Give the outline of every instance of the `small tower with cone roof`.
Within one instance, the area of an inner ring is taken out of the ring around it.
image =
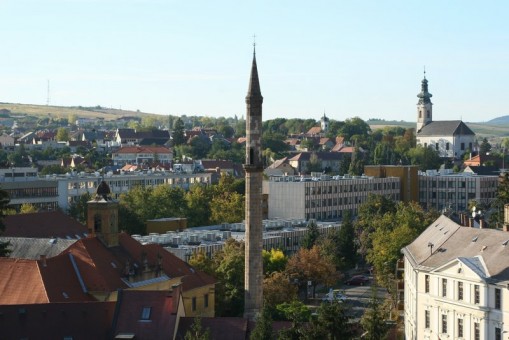
[[[421,83],[421,92],[416,96],[420,99],[417,104],[417,121],[416,132],[418,132],[426,125],[432,122],[432,104],[430,99],[432,96],[432,94],[428,92],[428,81],[426,78],[426,73],[424,70],[424,77]]]
[[[108,247],[119,246],[118,215],[118,201],[111,199],[111,191],[109,186],[103,179],[97,189],[95,197],[91,200],[87,202],[87,225],[90,236],[96,236]]]

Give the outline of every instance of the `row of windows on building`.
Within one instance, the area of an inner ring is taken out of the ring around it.
[[[477,181],[474,179],[465,179],[453,180],[453,178],[436,180],[438,179],[431,177],[419,181],[420,189],[432,188],[453,189],[459,188],[462,189],[468,188],[469,189],[475,189],[477,185]],[[480,188],[497,188],[497,178],[496,177],[492,180],[479,181]]]
[[[383,183],[376,183],[354,184],[342,184],[338,185],[318,186],[311,186],[305,188],[305,196],[311,195],[330,194],[342,193],[347,192],[358,192],[380,190],[394,190],[399,189],[399,182],[385,182]]]
[[[431,191],[433,192],[427,191],[420,191],[419,195],[420,199],[420,200],[429,199],[446,199],[451,201],[460,200],[464,200],[468,197],[469,201],[471,199],[475,199],[477,193],[473,192],[469,192],[468,194],[464,192],[441,192]]]
[[[464,301],[464,283],[461,281],[456,281],[457,286],[456,295],[456,300],[460,301]],[[494,308],[500,310],[501,308],[501,288],[494,288]],[[473,287],[473,303],[478,305],[480,302],[480,285],[474,284]],[[441,278],[441,296],[448,298],[448,280],[445,278]],[[430,293],[430,275],[425,275],[425,293]]]
[[[464,329],[464,322],[463,318],[457,318],[457,325],[456,334],[457,338],[464,338],[465,334]],[[443,335],[448,333],[448,316],[445,314],[441,314],[441,327],[440,331]],[[479,322],[473,322],[473,340],[481,340],[480,324]],[[426,329],[430,329],[431,324],[431,320],[430,311],[426,309],[424,317],[425,319],[424,321]],[[494,333],[495,337],[494,340],[502,340],[502,329],[499,327],[495,327]]]
[[[461,151],[465,151],[466,150],[465,147],[466,146],[465,143],[461,143],[460,145],[460,149]],[[450,150],[450,143],[448,142],[446,142],[445,147],[446,150]],[[439,149],[439,144],[441,143],[435,143],[435,150],[438,151]],[[469,150],[472,150],[472,144],[471,141],[468,145]],[[424,143],[424,146],[425,148],[429,146],[428,145],[427,143]]]
[[[58,189],[55,187],[46,187],[42,188],[23,188],[9,189],[5,189],[8,193],[11,199],[21,198],[40,197],[54,197],[58,196]]]

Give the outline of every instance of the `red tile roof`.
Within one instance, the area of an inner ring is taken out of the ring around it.
[[[180,294],[176,295],[165,291],[146,291],[124,290],[119,292],[117,308],[118,311],[114,318],[114,323],[113,336],[123,333],[126,334],[134,334],[137,339],[172,339],[174,333],[177,317],[176,315]],[[147,321],[142,319],[142,313],[144,308],[150,308]]]
[[[308,130],[307,134],[310,135],[314,135],[322,133],[320,132],[322,131],[320,126],[316,127],[313,127]]]
[[[0,305],[24,304],[45,303],[49,302],[41,275],[40,274],[37,261],[33,260],[24,260],[8,258],[0,258]]]
[[[60,211],[51,211],[49,212],[43,212],[24,214],[10,215],[5,217],[4,222],[6,228],[2,236],[11,237],[51,238],[77,238],[76,234],[83,238],[89,230],[84,226],[69,216]]]
[[[153,154],[155,153],[164,154],[168,154],[172,151],[168,148],[160,146],[127,146],[119,149],[114,153],[118,154],[147,153]]]

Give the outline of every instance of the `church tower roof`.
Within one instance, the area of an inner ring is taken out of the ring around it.
[[[424,70],[424,77],[421,83],[421,92],[416,96],[419,98],[418,105],[423,104],[427,104],[431,103],[430,97],[431,99],[432,95],[432,94],[428,92],[428,81],[426,78],[425,74],[426,72]]]

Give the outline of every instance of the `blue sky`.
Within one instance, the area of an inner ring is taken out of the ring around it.
[[[54,105],[104,106],[173,115],[240,116],[245,114],[245,100],[252,57],[252,35],[256,34],[258,67],[264,103],[264,120],[275,118],[320,118],[324,111],[330,118],[338,120],[354,117],[415,121],[417,97],[425,65],[434,107],[434,119],[462,119],[466,121],[486,121],[509,113],[507,102],[509,71],[509,2],[505,1],[295,1],[280,0],[274,1],[123,0],[0,0],[0,102],[46,104],[47,83],[50,79],[50,103]]]

